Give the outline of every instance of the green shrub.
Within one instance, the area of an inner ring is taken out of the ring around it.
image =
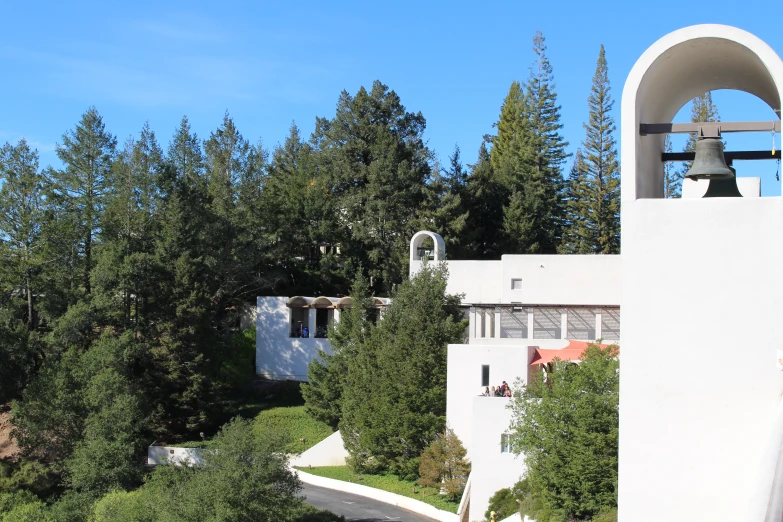
[[[303,503],[292,509],[291,522],[345,522],[345,517],[337,515],[329,511],[319,509],[309,504]]]
[[[15,491],[17,492],[0,493],[0,521],[2,521],[3,514],[7,513],[19,506],[36,502],[40,500],[34,495],[26,491]]]
[[[617,522],[617,508],[603,508],[594,518],[593,516],[592,522]]]
[[[519,505],[517,502],[517,498],[511,488],[504,488],[499,490],[490,498],[488,508],[484,515],[486,520],[491,520],[491,512],[495,511],[497,520],[501,520],[510,516],[519,510]]]
[[[55,522],[47,506],[43,502],[37,501],[36,502],[23,504],[16,507],[7,513],[0,517],[0,522]]]
[[[142,489],[130,492],[121,491],[111,492],[106,495],[93,506],[93,512],[88,522],[153,522],[153,514],[149,508],[145,505],[145,500],[144,496],[146,492],[142,487]]]

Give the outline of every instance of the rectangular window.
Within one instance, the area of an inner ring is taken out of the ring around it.
[[[482,365],[482,373],[481,382],[482,382],[481,386],[485,386],[483,387],[489,386],[489,365]]]
[[[508,434],[501,434],[501,453],[510,453],[511,450],[510,445],[510,435]]]
[[[522,279],[512,279],[511,282],[511,289],[514,290],[521,290],[522,288]]]

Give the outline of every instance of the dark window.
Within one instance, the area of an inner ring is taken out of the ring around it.
[[[489,386],[489,365],[482,365],[482,382],[481,386],[485,386],[483,387]]]

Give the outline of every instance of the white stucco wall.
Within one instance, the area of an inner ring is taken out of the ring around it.
[[[291,466],[306,467],[310,466],[314,467],[325,466],[344,466],[349,455],[347,451],[344,447],[344,443],[339,430],[322,441],[292,459],[290,463]]]
[[[783,246],[783,202],[780,198],[652,199],[662,197],[662,136],[638,136],[639,123],[667,123],[687,101],[702,92],[722,88],[745,90],[779,109],[783,84],[783,63],[768,46],[749,33],[731,27],[708,25],[685,28],[661,38],[640,58],[627,79],[622,100],[622,304],[619,477],[619,522],[718,520],[760,521],[750,508],[758,491],[772,486],[758,483],[766,441],[772,433],[776,411],[783,389],[783,372],[776,369],[777,350],[783,345],[783,272],[779,269]],[[649,324],[658,325],[657,335],[649,335]]]
[[[449,279],[447,285],[447,292],[451,294],[465,294],[462,302],[471,304],[486,303],[499,303],[502,297],[500,289],[501,261],[446,261],[449,272]]]
[[[160,465],[171,465],[180,466],[184,464],[190,466],[196,465],[202,463],[201,454],[203,450],[196,448],[185,448],[161,446],[149,446],[148,450],[147,465],[155,466]]]
[[[621,260],[619,255],[566,255],[559,256],[517,255],[503,255],[502,260],[502,270],[500,283],[503,303],[517,302],[527,304],[548,305],[616,305],[620,304],[621,288],[619,275],[621,268]],[[511,279],[521,279],[521,290],[512,290]]]
[[[569,344],[567,340],[486,339],[487,343],[482,339],[480,344],[452,344],[448,346],[447,365],[447,423],[453,429],[468,451],[469,458],[473,459],[474,442],[473,437],[474,429],[473,425],[474,419],[471,411],[473,400],[484,390],[481,385],[482,365],[490,365],[490,386],[498,386],[505,380],[513,390],[518,377],[525,384],[528,376],[528,365],[533,353],[527,347],[534,346],[545,348],[562,348]],[[510,341],[514,343],[503,343],[499,341]]]
[[[307,379],[307,370],[309,362],[317,356],[318,350],[325,350],[328,354],[331,350],[328,340],[324,338],[289,338],[289,309],[286,305],[288,298],[284,297],[257,297],[256,331],[256,373],[272,379],[286,379],[303,381]]]
[[[475,397],[471,399],[472,408],[473,450],[471,475],[472,483],[471,488],[469,521],[483,520],[491,496],[500,489],[513,486],[525,471],[524,459],[511,453],[501,453],[501,434],[507,432],[512,416],[508,406],[512,399],[508,398],[482,397]]]

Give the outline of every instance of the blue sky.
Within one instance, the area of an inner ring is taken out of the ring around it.
[[[698,23],[723,23],[750,30],[783,56],[783,34],[779,1],[716,1],[698,4],[672,1],[534,2],[483,2],[160,2],[101,3],[0,1],[0,143],[24,137],[39,149],[42,165],[59,165],[53,147],[88,107],[94,104],[120,142],[138,133],[147,119],[165,148],[183,114],[188,116],[194,129],[203,139],[219,126],[227,109],[245,137],[255,143],[261,137],[269,150],[284,140],[292,120],[309,136],[316,116],[333,116],[338,94],[344,89],[351,93],[378,78],[397,92],[408,110],[421,111],[427,120],[426,139],[444,163],[457,143],[466,163],[474,162],[483,134],[491,133],[511,81],[526,78],[532,61],[531,40],[537,28],[544,32],[557,84],[566,138],[574,151],[583,138],[582,122],[587,118],[587,100],[600,44],[605,44],[618,121],[622,84],[635,61],[651,43],[672,30]],[[763,102],[745,93],[719,92],[713,94],[723,120],[770,120],[774,115]],[[740,175],[761,176],[763,195],[780,195],[780,184],[774,180],[775,162],[737,162]],[[771,134],[729,135],[729,149],[771,149]],[[688,120],[687,106],[675,120]]]

